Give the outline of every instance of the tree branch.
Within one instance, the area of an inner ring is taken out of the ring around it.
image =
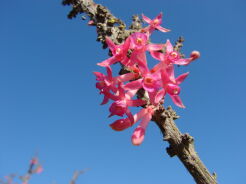
[[[158,111],[157,109],[152,119],[158,126],[163,134],[164,140],[168,142],[171,145],[166,149],[168,154],[172,157],[177,156],[184,165],[189,172],[193,177],[197,184],[216,184],[216,178],[215,174],[211,175],[208,170],[202,162],[199,157],[195,150],[194,145],[194,139],[188,134],[182,134],[177,127],[174,121],[178,117],[175,111],[174,112],[170,106],[166,109],[160,104]],[[74,17],[81,13],[85,13],[89,18],[92,23],[91,25],[96,26],[97,33],[98,35],[97,40],[103,44],[103,49],[107,48],[105,41],[105,37],[111,37],[109,38],[117,44],[121,43],[132,33],[138,31],[142,28],[141,21],[137,16],[133,16],[133,21],[131,25],[127,31],[126,25],[119,19],[112,15],[108,9],[100,4],[96,4],[93,0],[63,0],[63,5],[71,5],[72,9],[68,15],[70,19]],[[175,47],[178,51],[182,46],[183,38],[179,38],[179,39]]]

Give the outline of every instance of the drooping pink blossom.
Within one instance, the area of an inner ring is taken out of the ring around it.
[[[133,115],[133,121],[130,121],[129,118],[121,119],[117,120],[111,124],[110,125],[111,128],[116,131],[121,131],[126,129],[130,127],[136,123],[141,119],[143,118],[143,117],[146,113],[146,108],[141,109],[138,113],[137,113]]]
[[[141,116],[142,120],[138,126],[134,131],[131,138],[133,146],[134,145],[140,145],[143,141],[144,139],[147,126],[149,123],[151,119],[154,112],[154,109],[150,106],[145,109],[144,108],[145,112],[142,117]]]

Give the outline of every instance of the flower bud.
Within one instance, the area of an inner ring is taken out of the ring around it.
[[[121,119],[117,120],[111,124],[110,125],[111,128],[116,131],[121,131],[126,129],[130,127],[131,127],[131,123],[129,119],[127,118],[125,119]]]
[[[131,138],[132,142],[133,145],[137,145],[137,146],[141,144],[143,142],[145,134],[145,129],[139,126],[140,127],[138,127],[135,129],[133,134]]]
[[[190,56],[192,60],[198,59],[200,56],[200,52],[198,51],[192,51],[191,55]]]

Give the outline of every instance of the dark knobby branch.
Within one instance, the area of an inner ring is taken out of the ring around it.
[[[171,145],[167,148],[167,152],[171,157],[176,156],[179,158],[186,168],[193,177],[197,184],[217,184],[215,175],[211,175],[208,170],[202,162],[199,157],[194,148],[194,139],[188,134],[182,134],[177,127],[174,121],[178,117],[171,107],[168,107],[166,110],[160,103],[159,109],[155,113],[152,119],[158,126],[163,134],[164,140],[168,142]],[[125,24],[119,19],[112,15],[108,9],[100,4],[96,4],[93,0],[64,0],[63,3],[65,5],[71,5],[72,9],[68,15],[68,18],[72,18],[76,16],[81,13],[85,13],[89,17],[91,22],[90,25],[96,26],[97,34],[98,34],[97,41],[102,42],[103,48],[107,48],[105,41],[105,37],[108,37],[117,44],[121,43],[132,33],[138,31],[142,28],[141,21],[138,16],[133,16],[133,21],[131,26],[127,30]],[[175,50],[179,51],[182,46],[184,40],[181,36],[176,43]],[[85,19],[84,15],[82,18]],[[141,92],[137,94],[140,95]]]

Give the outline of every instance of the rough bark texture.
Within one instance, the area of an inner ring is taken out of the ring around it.
[[[166,150],[171,157],[176,156],[179,158],[189,172],[193,177],[197,184],[217,184],[216,178],[216,174],[211,174],[202,162],[199,157],[194,148],[194,139],[188,134],[182,134],[177,127],[174,121],[178,117],[175,111],[174,112],[170,106],[166,110],[160,103],[159,109],[155,113],[152,119],[159,127],[163,135],[164,141],[167,141],[170,145]],[[98,35],[97,40],[103,44],[103,48],[107,48],[107,45],[105,43],[105,36],[109,37],[117,44],[122,43],[130,34],[139,30],[142,28],[141,21],[136,15],[132,17],[133,22],[127,30],[126,25],[120,20],[111,14],[109,10],[105,7],[99,4],[97,4],[92,0],[64,0],[62,5],[71,5],[72,9],[68,15],[68,18],[76,17],[79,13],[84,13],[94,22],[90,25],[96,26],[96,30]],[[175,49],[179,50],[182,46],[183,38],[179,38],[179,39],[176,43]],[[81,19],[86,19],[83,15]]]

